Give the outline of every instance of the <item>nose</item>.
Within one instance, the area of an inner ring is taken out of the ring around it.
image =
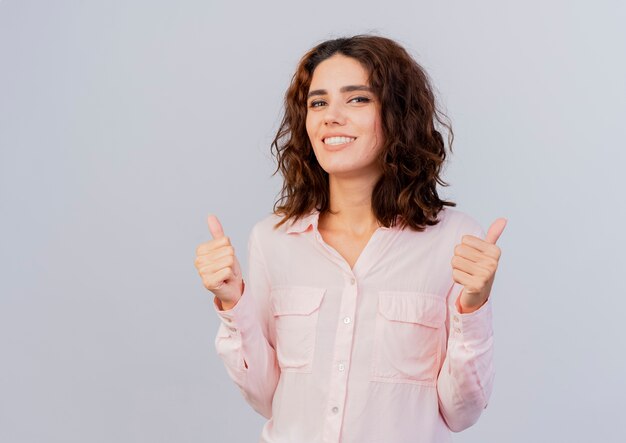
[[[324,115],[324,124],[327,125],[335,123],[342,125],[345,123],[345,115],[343,107],[339,101],[335,101],[327,105]]]

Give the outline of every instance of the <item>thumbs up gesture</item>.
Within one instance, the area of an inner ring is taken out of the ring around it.
[[[237,303],[243,292],[244,285],[240,266],[229,237],[225,236],[221,223],[215,215],[209,215],[207,222],[213,239],[207,242],[201,243],[196,250],[196,257],[194,263],[205,287],[217,296],[220,301],[224,310],[230,309]]]
[[[472,235],[463,235],[461,244],[457,244],[454,250],[454,255],[451,261],[453,271],[452,275],[455,282],[464,286],[457,301],[457,307],[460,313],[469,313],[475,311],[486,302],[489,296],[501,254],[501,250],[496,244],[506,225],[508,219],[498,218],[491,225],[484,240]]]

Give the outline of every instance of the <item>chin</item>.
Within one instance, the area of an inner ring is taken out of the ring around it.
[[[334,166],[328,167],[321,166],[329,175],[341,176],[346,175],[352,175],[360,173],[363,170],[360,168],[356,168],[353,166],[347,166],[341,167],[343,166],[332,165]]]

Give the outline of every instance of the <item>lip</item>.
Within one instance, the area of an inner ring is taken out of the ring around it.
[[[321,137],[322,141],[326,138],[335,137],[344,137],[355,138],[357,137],[348,134],[338,133],[328,133]]]
[[[342,134],[329,134],[322,137],[321,141],[325,149],[332,152],[341,150],[352,145],[357,139],[358,138],[353,136]],[[329,138],[331,137],[348,137],[353,138],[355,139],[350,142],[346,143],[337,145],[328,145],[324,143],[324,139]]]

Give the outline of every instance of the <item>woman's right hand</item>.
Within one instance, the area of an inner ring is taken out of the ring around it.
[[[225,236],[222,226],[216,216],[208,215],[208,225],[213,239],[207,242],[201,243],[196,250],[196,258],[194,263],[205,287],[213,293],[220,300],[223,310],[227,310],[235,306],[243,292],[243,280],[239,263],[236,257],[229,237]]]

